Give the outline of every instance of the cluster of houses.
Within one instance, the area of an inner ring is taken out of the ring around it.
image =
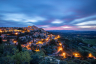
[[[55,35],[50,34],[43,29],[41,28],[39,28],[35,26],[30,26],[26,27],[4,27],[0,28],[1,37],[0,35],[1,38],[2,36],[2,41],[7,43],[9,41],[10,44],[14,44],[17,45],[18,43],[17,37],[19,39],[21,44],[22,44],[22,47],[26,47],[29,51],[30,50],[30,46],[33,46],[31,45],[40,47],[45,45],[49,43],[48,42],[51,40],[49,39],[55,39],[57,41],[56,37],[55,36]],[[20,37],[20,34],[24,34],[22,35]],[[12,34],[10,34],[11,31]],[[27,35],[26,33],[27,31]]]
[[[41,28],[39,28],[33,25],[34,26],[22,27],[0,27],[0,31],[1,33],[4,32],[2,33],[7,32],[13,32],[11,33],[19,32],[23,33],[28,32],[40,30],[41,32],[45,32],[45,30]]]

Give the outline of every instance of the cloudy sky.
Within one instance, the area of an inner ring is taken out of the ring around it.
[[[46,30],[96,30],[96,0],[0,0],[0,27],[26,27],[30,25],[30,26],[35,25],[39,27],[40,28],[44,28]]]

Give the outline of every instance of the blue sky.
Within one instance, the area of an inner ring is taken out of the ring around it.
[[[0,0],[0,27],[23,27],[34,25],[38,26],[40,28],[44,28],[46,30],[96,30],[96,0]]]

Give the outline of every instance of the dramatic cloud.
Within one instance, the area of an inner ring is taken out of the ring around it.
[[[67,28],[65,29],[71,28],[73,27],[65,26],[61,27],[63,28]]]
[[[6,26],[11,27],[15,27],[19,26],[21,27],[25,27],[29,25],[32,26],[30,25],[35,25],[41,28],[44,28],[46,30],[96,30],[95,25],[96,27],[96,0],[0,0],[0,27],[8,27]]]
[[[57,19],[52,22],[54,24],[60,24],[64,22],[62,21]]]
[[[96,26],[77,26],[80,28],[94,28],[95,30]]]
[[[94,25],[95,24],[96,26],[96,20],[92,21],[90,21],[82,22],[75,25]]]

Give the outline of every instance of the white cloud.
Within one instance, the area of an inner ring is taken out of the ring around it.
[[[25,21],[23,22],[37,22],[37,20],[31,19],[30,20],[28,19]]]
[[[49,28],[49,25],[43,25],[45,26],[40,26],[44,28]]]
[[[69,28],[73,28],[68,26],[64,26],[61,28],[66,28],[64,29]]]
[[[71,22],[71,24],[74,23],[78,22],[85,21],[95,18],[96,18],[96,15],[92,15],[94,16],[83,17],[85,18],[75,19],[75,20]]]
[[[60,24],[64,22],[61,20],[55,19],[57,20],[55,20],[51,23],[56,24]]]
[[[19,21],[20,21],[25,18],[27,17],[23,14],[4,14],[4,15],[3,19],[6,20]]]
[[[96,28],[96,26],[78,26],[78,28]]]
[[[75,24],[76,25],[85,25],[96,24],[96,20],[92,21],[88,21]]]
[[[10,20],[20,22],[18,21],[29,22],[35,22],[47,20],[44,18],[39,16],[35,16],[29,17],[23,14],[4,14],[3,20]]]

